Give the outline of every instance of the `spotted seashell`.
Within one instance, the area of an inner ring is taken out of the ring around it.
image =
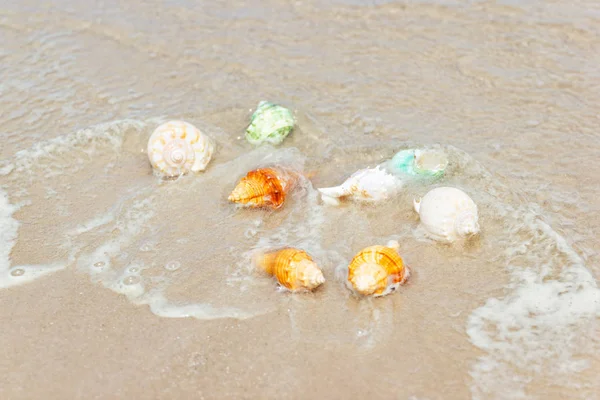
[[[244,177],[239,182],[229,196],[228,200],[246,207],[258,208],[263,207],[277,209],[282,206],[288,194],[296,185],[300,176],[297,172],[281,167],[271,167],[269,168],[262,168],[251,171]]]
[[[285,248],[280,250],[269,252],[255,256],[255,264],[269,274],[275,277],[282,286],[292,291],[312,290],[324,283],[325,279],[321,270],[306,252],[295,248]]]
[[[214,150],[214,145],[211,139],[194,126],[186,122],[180,121],[171,121],[161,125],[155,129],[148,142],[148,156],[151,164],[156,174],[165,177],[176,177],[191,172],[196,173],[204,170],[210,161]]]
[[[376,202],[388,199],[398,191],[402,186],[402,182],[392,175],[388,173],[380,167],[358,170],[339,186],[317,189],[322,193],[322,198],[325,203],[335,205],[339,204],[339,198],[349,198],[361,202]]]
[[[476,235],[481,230],[478,221],[478,210],[476,205],[472,199],[460,189],[449,187],[440,187],[429,191],[420,201],[414,200],[414,207],[420,217],[421,223],[429,235],[434,239],[446,242],[450,242]]]
[[[251,144],[258,145],[264,143],[268,143],[276,145],[280,144],[293,130],[295,122],[292,112],[288,109],[279,105],[261,100],[256,110],[252,115],[250,123],[246,130],[246,138]]]
[[[391,242],[386,246],[377,245],[368,247],[360,251],[352,260],[348,268],[348,281],[353,289],[357,292],[363,295],[377,297],[387,295],[393,291],[407,280],[410,274],[408,268],[405,267],[402,259],[397,252],[399,246],[397,242]]]

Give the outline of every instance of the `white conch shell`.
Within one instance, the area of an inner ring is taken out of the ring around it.
[[[204,170],[210,161],[214,150],[214,145],[211,139],[191,124],[181,121],[170,121],[157,127],[151,136],[148,142],[148,156],[151,164],[155,172],[159,175],[170,177],[176,177],[191,172],[199,172]]]
[[[328,204],[339,205],[338,198],[345,197],[350,197],[355,200],[363,202],[375,202],[387,199],[401,188],[402,182],[394,176],[390,174],[378,166],[378,167],[359,170],[352,175],[339,186],[326,188],[317,189],[321,192],[323,201]]]
[[[477,234],[481,230],[478,221],[478,213],[477,206],[469,196],[461,190],[450,187],[439,187],[428,192],[420,201],[414,200],[414,207],[416,212],[419,213],[421,222],[426,231],[435,239],[443,241],[450,242]]]

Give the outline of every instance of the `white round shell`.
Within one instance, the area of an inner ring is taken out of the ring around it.
[[[343,183],[339,186],[319,189],[325,202],[336,204],[335,199],[348,196],[360,202],[375,202],[387,199],[397,191],[403,184],[395,177],[379,167],[359,170],[352,175]]]
[[[477,207],[473,200],[465,193],[460,189],[449,187],[440,187],[430,191],[424,196],[420,202],[415,200],[415,210],[419,213],[422,226],[435,239],[450,242],[479,233],[478,214]]]
[[[181,121],[169,121],[157,127],[151,136],[148,142],[148,154],[149,160],[155,172],[160,175],[169,177],[173,177],[185,174],[191,172],[198,172],[203,171],[211,160],[214,150],[214,145],[211,139],[197,128],[189,123]]]

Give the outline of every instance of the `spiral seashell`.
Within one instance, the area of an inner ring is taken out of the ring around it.
[[[399,246],[397,242],[391,242],[386,246],[377,245],[368,247],[360,251],[351,261],[348,268],[348,281],[355,291],[363,295],[377,297],[387,295],[393,291],[407,280],[410,274],[408,268],[405,267],[402,259],[397,252]]]
[[[283,204],[289,191],[295,187],[299,179],[300,175],[296,172],[280,167],[271,167],[258,169],[251,171],[244,177],[239,182],[229,196],[228,200],[243,206],[256,208],[261,207],[266,207],[274,209],[280,208]]]
[[[256,265],[269,274],[275,277],[281,285],[292,291],[312,290],[324,283],[325,279],[321,270],[306,252],[295,248],[285,248],[280,250],[257,255],[254,260]]]
[[[258,145],[266,142],[276,145],[280,144],[293,130],[295,122],[292,112],[288,109],[279,105],[261,100],[256,110],[252,115],[250,123],[246,130],[246,138],[251,144]]]
[[[339,186],[326,188],[321,188],[317,189],[322,193],[322,198],[325,203],[335,205],[339,204],[339,198],[351,198],[360,202],[375,202],[387,199],[398,191],[402,186],[402,182],[395,177],[379,167],[358,170]]]
[[[442,241],[450,242],[476,235],[481,230],[478,221],[478,210],[476,205],[472,199],[460,189],[449,187],[440,187],[430,191],[420,201],[414,200],[414,207],[416,211],[420,216],[421,223],[432,238]]]
[[[441,150],[423,149],[409,149],[398,152],[387,164],[392,172],[403,175],[434,178],[442,177],[448,165],[448,158],[445,152]]]
[[[161,125],[155,129],[148,142],[148,156],[151,164],[156,174],[167,177],[176,177],[191,172],[199,172],[204,170],[210,161],[214,150],[214,145],[211,139],[191,124],[181,121],[171,121]]]

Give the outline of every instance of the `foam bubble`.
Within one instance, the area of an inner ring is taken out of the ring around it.
[[[177,261],[171,261],[167,263],[164,268],[169,271],[174,271],[178,270],[181,266],[181,263]]]
[[[123,283],[126,285],[135,285],[141,282],[141,280],[139,276],[128,276],[123,279]]]

